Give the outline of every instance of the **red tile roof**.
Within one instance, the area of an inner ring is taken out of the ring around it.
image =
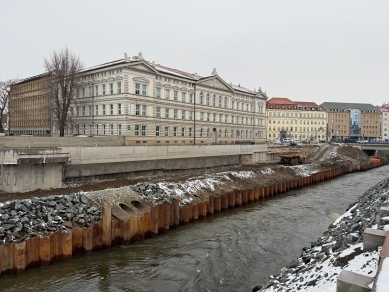
[[[272,98],[268,101],[266,102],[269,104],[277,104],[281,105],[282,104],[286,105],[287,104],[292,105],[296,105],[296,103],[292,101],[287,98],[274,97]]]
[[[303,102],[297,101],[295,102],[299,105],[297,106],[303,107],[316,108],[320,107],[320,106],[313,102]]]

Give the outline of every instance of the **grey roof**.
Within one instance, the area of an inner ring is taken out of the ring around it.
[[[358,109],[364,112],[371,111],[373,111],[380,112],[379,108],[371,104],[355,103],[345,103],[329,102],[325,102],[320,105],[323,107],[328,111],[334,110],[335,109],[341,111],[346,111],[354,109]]]

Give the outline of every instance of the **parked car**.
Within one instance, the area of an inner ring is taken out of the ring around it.
[[[360,140],[357,140],[357,143],[368,143],[368,140],[362,140],[364,139]]]
[[[292,141],[288,138],[284,138],[283,141],[285,143],[289,143]]]

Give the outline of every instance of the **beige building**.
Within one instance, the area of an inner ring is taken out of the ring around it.
[[[28,134],[37,135],[49,135],[51,127],[50,115],[49,98],[45,89],[45,83],[47,80],[47,74],[43,74],[35,76],[23,80],[11,86],[11,96],[9,104],[9,130],[11,134],[18,135]]]
[[[381,136],[381,112],[377,107],[370,104],[326,102],[321,105],[326,109],[328,117],[328,135],[329,139],[342,140],[348,140],[346,139],[355,140],[359,139],[370,140],[379,139]]]
[[[382,114],[381,119],[381,140],[384,141],[389,139],[389,104],[383,104],[382,107],[378,107],[380,110]]]
[[[67,126],[67,134],[81,134],[98,136],[103,135],[125,135],[129,145],[150,145],[193,144],[260,143],[265,142],[266,122],[266,94],[261,89],[252,91],[242,86],[225,82],[214,69],[210,76],[200,76],[195,73],[189,73],[150,62],[145,60],[140,52],[138,56],[130,57],[126,56],[122,59],[86,69],[82,73],[81,77],[82,87],[77,96],[75,104],[72,108],[74,117],[73,122]],[[29,116],[35,115],[35,107],[25,113]],[[59,131],[52,125],[51,133],[55,134]],[[23,131],[28,130],[23,127],[17,130]]]
[[[326,114],[324,108],[312,102],[304,102],[292,101],[287,98],[282,98],[272,97],[267,103],[267,115],[268,119],[267,134],[267,139],[271,141],[279,139],[281,137],[297,141],[302,141],[306,140],[310,141],[317,140],[326,140]]]

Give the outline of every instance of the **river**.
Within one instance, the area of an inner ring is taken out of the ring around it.
[[[389,165],[363,173],[355,173],[303,189],[292,191],[274,198],[226,211],[177,228],[152,239],[136,244],[120,247],[107,251],[100,251],[87,256],[78,256],[69,261],[59,262],[47,267],[31,269],[19,274],[1,275],[0,280],[0,291],[170,291],[250,291],[253,287],[262,283],[272,274],[278,274],[280,269],[288,264],[301,254],[302,247],[307,246],[321,236],[336,215],[344,213],[347,207],[372,186],[388,176]]]

